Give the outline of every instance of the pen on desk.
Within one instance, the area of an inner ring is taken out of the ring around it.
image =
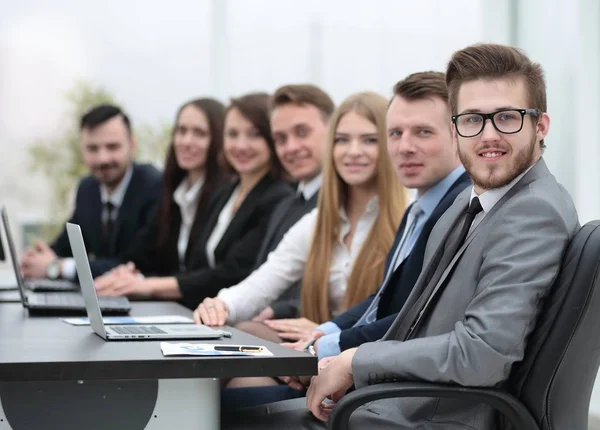
[[[262,346],[215,346],[213,350],[220,351],[245,352],[260,352],[264,349],[263,348]]]

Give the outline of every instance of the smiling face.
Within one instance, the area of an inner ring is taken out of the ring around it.
[[[549,116],[544,112],[539,118],[525,116],[522,129],[516,134],[504,134],[495,129],[490,120],[486,121],[483,131],[476,136],[468,138],[459,136],[453,124],[453,137],[458,146],[459,157],[472,179],[476,193],[480,194],[488,190],[505,186],[539,160],[541,156],[540,141],[547,135],[549,127]],[[463,83],[458,91],[457,107],[458,114],[468,112],[489,113],[504,109],[530,109],[524,78],[504,79],[480,79]]]
[[[412,100],[408,100],[400,96],[395,96],[388,109],[386,118],[388,136],[387,145],[392,164],[401,183],[408,188],[415,189],[421,195],[445,177],[457,167],[459,163],[449,126],[450,118],[450,110],[448,104],[439,97],[434,96]]]
[[[335,168],[338,174],[347,185],[361,187],[372,187],[376,185],[377,169],[379,156],[378,133],[376,125],[354,111],[350,111],[341,117],[336,128],[333,152],[333,160]]]
[[[174,132],[174,136],[173,140],[177,164],[183,169],[189,172],[193,172],[202,173],[205,168],[211,137],[208,119],[205,113],[194,105],[189,105],[184,108],[180,112]]]
[[[224,153],[227,160],[239,175],[259,175],[265,173],[270,169],[271,154],[266,140],[255,125],[245,117],[242,114],[237,108],[232,108],[227,114],[225,121],[224,148]]]
[[[320,173],[326,139],[327,125],[320,110],[312,105],[300,105],[290,103],[276,107],[271,114],[271,127],[275,143],[276,152],[284,168],[297,180],[303,182],[308,182]]]
[[[84,162],[98,182],[111,189],[117,187],[125,175],[134,157],[136,146],[136,141],[130,134],[121,116],[116,116],[93,128],[82,128],[81,133],[81,149]]]

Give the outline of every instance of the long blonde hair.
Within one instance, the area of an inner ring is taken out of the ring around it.
[[[340,208],[346,203],[347,185],[340,177],[335,169],[333,159],[333,150],[336,130],[341,117],[350,112],[355,112],[373,123],[377,129],[379,153],[376,179],[379,209],[377,217],[354,262],[352,271],[348,279],[344,306],[350,307],[358,303],[377,290],[382,280],[384,265],[387,254],[392,245],[396,230],[407,205],[407,193],[394,172],[387,150],[387,140],[385,119],[388,101],[381,95],[371,92],[363,92],[351,96],[344,101],[334,113],[329,126],[327,146],[323,170],[323,182],[318,201],[318,213],[311,246],[303,276],[301,305],[302,316],[319,323],[330,320],[329,297],[329,275],[335,247],[340,238]]]

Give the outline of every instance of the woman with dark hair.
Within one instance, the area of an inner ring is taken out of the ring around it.
[[[154,220],[138,241],[124,257],[128,264],[117,268],[97,279],[97,286],[112,289],[128,284],[131,280],[130,273],[139,271],[146,275],[155,275],[164,276],[184,270],[209,208],[209,201],[215,190],[224,180],[223,170],[219,164],[219,157],[222,151],[222,143],[225,108],[220,102],[210,98],[203,98],[190,101],[181,106],[177,113],[163,173],[163,188],[161,197],[155,212]],[[139,283],[138,287],[143,287],[143,283]]]
[[[272,210],[281,199],[293,193],[292,187],[282,179],[283,169],[276,155],[269,125],[268,95],[264,93],[254,93],[232,100],[226,111],[223,140],[223,159],[229,169],[235,173],[236,179],[218,188],[210,199],[208,211],[185,269],[171,276],[142,279],[133,272],[132,267],[122,269],[116,276],[124,280],[107,286],[101,279],[96,282],[99,295],[119,295],[152,297],[167,300],[178,300],[193,310],[205,297],[213,297],[219,290],[236,284],[249,275],[255,263],[256,253],[264,236]]]

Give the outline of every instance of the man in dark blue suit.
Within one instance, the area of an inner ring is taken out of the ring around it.
[[[448,100],[444,73],[425,72],[411,75],[396,85],[387,113],[388,149],[399,179],[406,187],[417,190],[417,200],[410,206],[401,222],[395,241],[388,255],[383,282],[378,292],[336,318],[317,327],[312,339],[300,347],[310,346],[320,358],[339,354],[341,351],[380,339],[388,329],[410,293],[421,271],[426,243],[433,226],[462,190],[471,184],[469,177],[458,158],[450,130]]]
[[[411,75],[396,84],[387,114],[388,148],[396,172],[403,185],[417,192],[416,200],[407,210],[400,224],[395,241],[388,255],[382,284],[378,292],[334,319],[318,326],[311,337],[287,346],[313,353],[320,359],[338,354],[344,350],[381,339],[392,323],[405,302],[421,272],[426,244],[433,226],[461,191],[472,184],[459,159],[452,138],[450,123],[451,116],[444,74],[437,72],[423,72]],[[304,388],[300,378],[282,377],[290,386],[298,391],[285,390],[281,387],[269,387],[228,390],[224,397],[224,406],[248,406],[302,395]]]
[[[93,275],[97,276],[116,266],[120,260],[119,256],[125,252],[139,232],[144,229],[157,202],[161,191],[161,173],[152,165],[133,163],[137,143],[132,133],[130,120],[117,106],[101,105],[92,109],[81,118],[80,133],[82,157],[91,174],[81,180],[77,190],[74,213],[69,221],[80,225],[90,258],[90,263]],[[58,278],[75,279],[76,272],[66,231],[64,229],[51,246],[38,240],[31,249],[26,250],[22,258],[22,270],[25,278]]]

